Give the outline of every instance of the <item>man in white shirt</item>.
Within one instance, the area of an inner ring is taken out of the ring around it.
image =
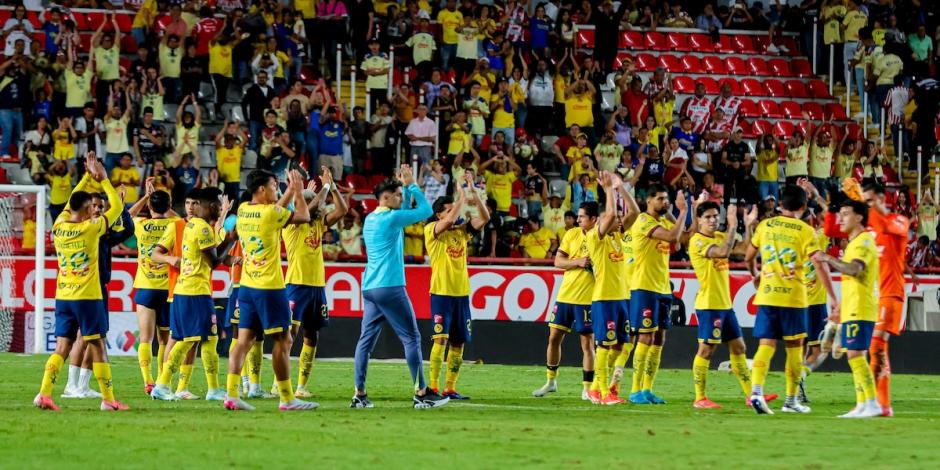
[[[409,141],[412,149],[412,154],[418,157],[420,165],[426,165],[432,158],[437,135],[437,124],[432,120],[427,118],[428,109],[426,105],[422,104],[415,109],[416,115],[411,121],[406,129],[405,134]]]

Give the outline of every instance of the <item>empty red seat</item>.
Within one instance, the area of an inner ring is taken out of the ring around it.
[[[802,111],[806,113],[809,118],[815,120],[824,120],[824,113],[823,107],[819,103],[815,102],[805,102],[802,106]]]
[[[688,39],[689,45],[691,50],[702,53],[713,52],[715,48],[713,41],[708,35],[699,33],[692,33]]]
[[[859,140],[863,138],[863,134],[861,126],[856,123],[850,123],[845,126],[845,132],[848,136],[850,138],[854,140]]]
[[[777,97],[788,97],[789,93],[784,85],[781,81],[774,79],[768,79],[764,81],[764,86],[770,96]]]
[[[794,75],[800,77],[806,78],[813,77],[812,67],[810,61],[804,58],[795,58],[790,63],[790,67]]]
[[[809,121],[803,120],[805,121],[800,121],[797,125],[797,129],[803,134],[804,138],[810,136],[815,129],[815,125]]]
[[[653,55],[646,53],[637,54],[635,58],[636,68],[641,71],[653,71],[658,65],[658,61]]]
[[[720,57],[714,56],[706,56],[703,60],[703,64],[705,69],[708,73],[715,74],[727,74],[728,72],[724,62]]]
[[[778,47],[782,45],[787,51],[786,55],[791,56],[797,56],[801,55],[799,48],[796,41],[793,37],[783,37],[777,40]]]
[[[735,35],[733,38],[733,42],[735,49],[738,53],[745,54],[756,54],[757,50],[750,36],[742,35]]]
[[[658,60],[659,66],[665,68],[668,72],[672,73],[683,72],[684,70],[677,57],[669,54],[661,54]]]
[[[39,20],[39,14],[35,11],[27,11],[26,19],[31,23],[34,29],[41,29],[41,24]]]
[[[746,98],[742,98],[738,111],[739,116],[746,117],[758,117],[762,115],[761,110],[754,101]]]
[[[87,16],[82,14],[74,14],[72,15],[75,20],[75,27],[76,31],[84,31],[88,29],[87,22]]]
[[[137,42],[134,37],[129,34],[122,35],[121,44],[121,51],[127,53],[136,53],[138,46]]]
[[[695,86],[695,82],[690,77],[686,76],[676,76],[673,80],[673,87],[676,92],[683,93],[694,93]]]
[[[13,11],[9,9],[0,9],[0,24],[1,24],[5,23],[8,19],[12,17],[12,15]]]
[[[753,57],[748,59],[748,66],[750,71],[752,75],[765,76],[771,75],[771,72],[766,61],[759,57]]]
[[[347,185],[351,186],[356,194],[371,194],[373,189],[369,186],[368,181],[365,176],[360,175],[356,174],[350,174],[352,175],[347,175],[346,180]]]
[[[713,95],[718,94],[720,89],[718,83],[712,78],[707,76],[696,79],[696,83],[698,84],[700,83],[704,85],[706,90],[706,94]]]
[[[87,15],[87,25],[88,29],[92,31],[96,31],[100,27],[102,23],[107,23],[104,28],[105,31],[109,30],[113,30],[113,26],[110,25],[110,19],[105,17],[105,13],[95,12],[88,12]]]
[[[789,77],[793,76],[793,73],[788,62],[784,59],[774,58],[767,61],[770,70],[774,76],[781,77]]]
[[[780,109],[778,105],[774,100],[765,99],[758,101],[757,105],[760,111],[760,114],[765,117],[775,119],[783,118],[783,114]]]
[[[642,49],[645,47],[645,43],[641,34],[639,31],[625,31],[621,33],[619,48],[624,49]]]
[[[743,78],[740,82],[742,89],[744,95],[749,96],[766,96],[767,94],[759,81],[755,79],[751,78]]]
[[[115,15],[115,16],[120,31],[124,33],[129,34],[132,28],[133,20],[133,15],[119,13]]]
[[[790,96],[794,98],[807,98],[810,96],[803,82],[799,80],[788,80],[785,84]]]
[[[742,90],[740,85],[736,79],[730,77],[726,77],[719,80],[719,87],[722,87],[727,84],[730,87],[732,95],[737,96],[742,95]]]
[[[671,50],[682,52],[693,51],[689,43],[689,36],[683,33],[677,33],[671,32],[666,35],[667,44]]]
[[[838,103],[828,103],[826,106],[826,114],[832,117],[833,120],[842,121],[848,120],[848,117],[845,111],[845,107]]]
[[[680,62],[685,72],[690,73],[703,73],[704,69],[700,58],[696,56],[687,55],[680,58]]]
[[[789,121],[778,121],[774,124],[773,131],[774,135],[779,139],[785,138],[792,135],[795,128],[794,124]]]
[[[817,79],[809,80],[808,86],[808,90],[810,95],[814,98],[822,98],[827,99],[832,97],[829,91],[827,84],[821,80]]]
[[[595,42],[595,29],[578,29],[575,35],[575,44],[577,48],[593,49]]]
[[[735,75],[749,75],[750,73],[747,65],[743,59],[739,57],[732,56],[724,59],[728,72],[729,73]]]
[[[645,36],[645,40],[646,48],[651,50],[658,51],[666,51],[670,50],[669,46],[667,42],[664,34],[659,32],[647,32]]]
[[[367,215],[375,210],[378,206],[378,201],[372,197],[368,199],[364,199],[361,201],[362,205],[363,216]]]
[[[768,44],[768,37],[764,35],[758,36],[751,36],[755,48],[758,54],[765,54]]]
[[[374,188],[376,187],[385,181],[386,177],[383,175],[373,175],[369,177],[369,186],[370,188]]]
[[[736,53],[736,50],[732,41],[731,36],[723,34],[719,36],[719,41],[713,45],[716,52],[727,53]]]
[[[766,120],[759,119],[752,122],[752,131],[753,135],[759,136],[770,132],[773,130],[773,126],[770,122]]]
[[[801,119],[802,115],[802,109],[800,104],[794,101],[781,101],[780,104],[780,108],[784,116],[790,119]]]

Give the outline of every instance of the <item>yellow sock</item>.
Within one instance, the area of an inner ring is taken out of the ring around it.
[[[646,372],[643,378],[643,383],[642,390],[652,390],[655,379],[658,373],[662,354],[662,345],[650,345],[646,365]]]
[[[282,381],[276,381],[276,384],[278,391],[279,396],[282,403],[288,403],[294,399],[294,392],[292,386],[290,378]]]
[[[166,343],[158,343],[157,366],[158,377],[162,373],[164,364],[164,359],[166,352]]]
[[[219,356],[217,349],[218,337],[212,337],[201,343],[201,356],[207,382],[207,389],[214,390],[219,388],[219,381],[218,377],[219,367]]]
[[[861,389],[863,394],[864,400],[873,400],[877,399],[876,390],[876,386],[873,374],[867,363],[864,355],[849,359],[849,364],[857,384],[856,389]]]
[[[796,396],[798,391],[798,387],[801,375],[803,347],[785,347],[786,357],[785,375],[786,391],[786,396],[791,397]]]
[[[710,359],[704,358],[696,354],[693,361],[693,365],[692,369],[695,392],[695,401],[706,399],[706,387],[708,371],[709,369]]]
[[[446,345],[434,342],[432,346],[429,357],[429,387],[436,390],[439,390],[440,375],[443,365]]]
[[[50,356],[46,362],[42,381],[41,383],[40,394],[44,396],[51,397],[60,370],[64,362],[64,358],[60,355],[55,353]]]
[[[760,345],[753,358],[751,381],[752,383],[752,394],[763,395],[763,389],[769,369],[770,363],[775,351],[775,347],[767,345]]]
[[[115,401],[112,379],[111,367],[109,363],[99,362],[93,362],[93,372],[98,382],[103,401],[111,402]]]
[[[187,354],[193,345],[193,343],[181,341],[176,343],[171,350],[167,361],[157,380],[157,384],[162,385],[169,385],[173,375],[181,370],[181,365]],[[191,372],[191,366],[189,366],[190,370]]]
[[[546,365],[546,376],[548,380],[554,380],[557,378],[559,365]]]
[[[310,346],[304,343],[299,358],[299,366],[298,387],[306,387],[310,376],[316,355],[316,346]]]
[[[194,364],[181,364],[179,371],[179,378],[176,391],[177,393],[182,392],[188,390],[188,386],[194,369]]]
[[[616,362],[619,357],[621,350],[619,349],[610,348],[608,352],[606,364],[607,372],[607,376],[609,377],[612,375]]]
[[[634,368],[631,393],[636,393],[642,391],[643,382],[643,378],[645,374],[647,358],[649,354],[650,345],[641,342],[637,342],[634,352],[633,368]]]
[[[146,386],[154,383],[154,380],[152,376],[151,366],[152,358],[152,345],[149,343],[143,343],[138,345],[138,360],[143,380]]]
[[[456,383],[458,379],[463,360],[463,355],[464,345],[459,346],[451,346],[447,355],[447,369],[445,373],[445,390],[455,390]]]
[[[746,397],[750,395],[752,391],[751,374],[748,368],[745,354],[731,354],[730,357],[731,367],[734,374],[737,378]]]
[[[232,353],[235,348],[237,344],[237,338],[232,338],[229,343],[229,347],[228,352],[230,357],[231,357]]]
[[[248,371],[250,382],[256,384],[260,384],[261,368],[263,348],[263,343],[259,342],[255,342],[251,348],[247,357]]]
[[[614,364],[614,368],[624,368],[628,361],[633,350],[633,343],[627,343],[622,345],[622,349],[617,356]]]
[[[598,346],[596,350],[595,369],[595,389],[599,390],[602,398],[606,397],[609,393],[608,378],[608,372],[607,363],[611,352],[609,348]]]
[[[226,381],[226,392],[228,397],[234,398],[239,396],[239,388],[241,380],[241,376],[237,374],[228,373]]]

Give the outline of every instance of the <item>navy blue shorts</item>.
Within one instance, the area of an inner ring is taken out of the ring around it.
[[[627,304],[627,300],[607,300],[605,301],[594,301],[591,305],[591,314],[595,339],[595,343],[599,345],[608,346],[619,344],[626,344],[629,340],[630,322],[628,318]]]
[[[324,288],[320,287],[291,284],[286,284],[287,296],[291,312],[292,323],[296,325],[303,324],[305,330],[312,331],[319,331],[320,329],[329,325],[329,309]]]
[[[171,337],[177,341],[202,341],[218,335],[218,329],[215,306],[210,295],[192,295],[175,294],[171,304],[170,323]]]
[[[226,328],[230,328],[239,324],[239,316],[240,316],[238,299],[239,287],[233,287],[229,297],[227,300],[224,325]]]
[[[558,302],[557,301],[549,318],[549,328],[555,328],[570,333],[573,331],[582,335],[593,334],[593,326],[591,316],[591,305],[580,305]]]
[[[733,310],[729,309],[723,310],[697,310],[696,313],[698,320],[698,341],[710,344],[719,344],[741,338],[743,334]]]
[[[844,349],[856,351],[865,351],[869,350],[875,325],[875,321],[867,321],[856,320],[841,323],[841,343]]]
[[[75,340],[80,329],[83,340],[93,340],[105,338],[107,333],[107,313],[102,300],[55,300],[55,336]]]
[[[753,337],[761,339],[794,340],[806,337],[807,326],[806,324],[807,316],[804,308],[779,307],[775,306],[758,306],[753,333]]]
[[[828,311],[826,303],[823,304],[811,305],[806,309],[807,323],[807,339],[806,344],[809,346],[819,345],[821,335],[827,323],[828,317]]]
[[[257,335],[266,334],[274,334],[289,331],[292,325],[291,314],[286,289],[260,289],[243,286],[239,287],[238,299],[240,314],[239,329],[252,329]]]
[[[142,306],[154,310],[156,319],[156,326],[161,330],[168,330],[170,325],[169,316],[170,305],[168,302],[168,291],[160,289],[142,289],[136,289],[134,297],[134,304]]]
[[[430,294],[430,303],[433,325],[432,339],[445,338],[456,344],[469,343],[472,335],[470,304],[469,296],[451,296]]]
[[[670,313],[673,296],[645,290],[632,290],[629,305],[629,321],[633,331],[641,333],[651,333],[661,329],[669,329],[671,325]]]

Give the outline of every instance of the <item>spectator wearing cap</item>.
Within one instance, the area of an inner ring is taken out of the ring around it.
[[[529,216],[527,223],[527,229],[525,234],[521,236],[518,245],[523,257],[529,258],[542,259],[549,258],[553,256],[558,244],[556,233],[543,226],[541,220],[538,216]]]
[[[754,154],[748,143],[743,141],[743,130],[739,127],[734,127],[731,139],[722,150],[721,162],[724,167],[725,179],[725,190],[726,204],[730,203],[730,199],[744,199],[752,192],[750,176],[753,163]]]
[[[495,136],[497,132],[502,132],[505,137],[506,144],[511,147],[514,142],[516,124],[515,121],[515,112],[517,108],[517,103],[513,99],[510,91],[509,82],[504,78],[500,78],[498,81],[496,94],[492,97],[490,104],[493,119],[491,136]]]
[[[330,106],[320,115],[319,144],[319,164],[328,167],[331,171],[335,179],[340,180],[343,174],[343,139],[346,127],[340,108],[334,106]]]
[[[405,131],[405,135],[410,144],[412,156],[416,156],[422,165],[426,164],[431,160],[435,158],[434,154],[434,148],[437,137],[438,128],[436,123],[427,117],[428,111],[428,107],[420,103],[416,109],[416,115],[409,123]]]
[[[437,47],[434,37],[431,33],[429,21],[430,17],[427,11],[421,10],[418,15],[419,23],[415,28],[415,32],[404,44],[412,49],[412,53],[413,63],[417,71],[417,81],[422,82],[426,81],[432,76],[433,55]]]
[[[366,89],[369,94],[370,109],[377,109],[378,103],[387,102],[387,96],[389,93],[389,72],[391,64],[387,55],[379,50],[380,45],[378,39],[374,38],[368,41],[369,52],[361,64],[361,68],[366,75]]]
[[[522,170],[512,158],[504,154],[497,154],[497,155],[483,163],[478,170],[483,173],[486,184],[486,189],[488,197],[496,201],[496,211],[503,217],[509,216],[512,203],[512,185],[518,178],[518,173]]]

